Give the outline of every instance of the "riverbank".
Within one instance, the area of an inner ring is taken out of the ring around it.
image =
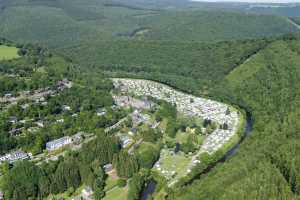
[[[196,166],[191,173],[187,176],[183,178],[171,188],[167,188],[166,180],[162,177],[156,174],[153,174],[153,177],[156,183],[155,185],[156,187],[155,191],[151,195],[149,192],[148,196],[152,196],[154,200],[165,200],[166,196],[172,192],[173,188],[181,187],[186,186],[192,184],[194,180],[198,179],[202,176],[211,172],[217,165],[225,162],[229,159],[236,153],[239,148],[241,143],[249,136],[252,130],[252,118],[250,113],[243,111],[239,109],[243,116],[243,117],[239,125],[238,131],[235,137],[220,151],[214,155],[214,158],[208,159],[206,156],[206,162],[202,162]],[[144,190],[143,193],[144,196]],[[145,197],[142,198],[145,199]]]
[[[155,199],[163,199],[165,189],[175,188],[179,186],[186,185],[190,183],[199,175],[206,173],[219,163],[224,161],[234,154],[240,143],[245,137],[247,131],[248,123],[247,114],[239,108],[234,107],[230,105],[186,94],[180,91],[177,91],[170,87],[156,82],[138,79],[113,79],[115,86],[117,85],[120,90],[124,93],[129,93],[138,96],[150,96],[167,101],[176,105],[178,111],[188,116],[202,117],[204,119],[212,117],[215,120],[221,125],[228,122],[227,121],[223,121],[226,116],[227,110],[231,111],[228,113],[237,113],[236,121],[234,116],[230,128],[231,132],[227,135],[221,135],[221,137],[216,134],[209,135],[210,139],[205,145],[209,148],[203,148],[204,144],[198,152],[193,155],[193,159],[190,162],[194,164],[189,169],[185,175],[178,180],[169,182],[166,178],[158,174],[157,173],[153,180],[148,183],[141,194],[141,199],[147,199],[150,194],[155,194]],[[223,142],[219,143],[216,141],[224,137]],[[159,184],[160,189],[155,188]],[[213,111],[218,109],[218,112]],[[212,143],[216,146],[211,146]]]

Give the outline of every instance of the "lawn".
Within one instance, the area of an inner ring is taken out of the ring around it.
[[[171,154],[171,152],[167,150],[162,150],[160,160],[159,159],[160,165],[160,170],[159,170],[156,168],[155,168],[159,173],[168,178],[173,179],[178,178],[185,174],[187,171],[187,167],[190,161],[191,161],[191,157],[190,156],[186,156],[183,154],[177,153],[179,154]],[[171,175],[174,170],[176,173],[176,175],[172,177],[172,175]]]
[[[183,143],[187,141],[188,137],[190,134],[191,133],[181,132],[183,131],[178,131],[175,138],[176,142]],[[195,145],[200,144],[202,144],[205,137],[202,135],[196,135],[195,138],[194,143]]]
[[[0,45],[0,60],[7,60],[17,58],[19,57],[18,52],[18,48],[14,47],[4,46],[6,45]]]
[[[106,185],[105,184],[105,189],[103,190],[108,191],[110,190],[116,186],[117,186],[117,183],[119,178],[117,176],[115,171],[113,171],[107,178],[105,183]]]
[[[127,189],[125,186],[124,188],[114,187],[113,189],[107,192],[105,198],[104,196],[103,200],[126,200],[127,198]]]

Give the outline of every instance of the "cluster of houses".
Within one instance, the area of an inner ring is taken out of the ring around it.
[[[15,104],[21,100],[24,99],[30,100],[37,104],[43,105],[47,105],[47,100],[46,102],[47,97],[52,96],[54,96],[59,92],[72,87],[72,82],[67,80],[68,79],[64,79],[62,80],[57,82],[57,83],[53,90],[49,87],[39,89],[32,91],[24,91],[19,93],[19,96],[15,97],[12,94],[8,93],[3,96],[5,97],[0,98],[0,103],[6,103]],[[21,126],[28,122],[32,122],[38,126],[36,127],[31,127],[27,129],[30,132],[34,132],[39,128],[40,128],[44,127],[44,123],[40,120],[33,122],[34,119],[24,119],[19,121],[16,116],[11,116],[8,121],[10,123],[14,125],[17,125],[17,128],[12,128],[9,132],[11,136],[17,136],[23,132],[24,126]],[[28,109],[30,107],[30,103],[25,103],[20,106],[24,110]],[[63,107],[62,105],[62,110],[67,111],[71,110],[70,106],[65,105]],[[56,122],[62,122],[62,120],[61,119]]]
[[[9,93],[5,94],[3,98],[2,96],[0,99],[0,103],[15,103],[22,99],[27,99],[35,101],[38,103],[39,102],[45,102],[45,98],[49,96],[53,96],[54,95],[58,92],[67,89],[71,88],[73,84],[72,82],[66,79],[62,79],[64,80],[59,80],[53,90],[49,87],[38,89],[34,91],[24,91],[20,92],[18,96],[16,98],[13,94]]]
[[[202,161],[198,160],[200,154],[204,152],[211,154],[215,153],[218,150],[233,137],[236,132],[240,118],[238,111],[227,105],[219,102],[190,95],[175,90],[165,85],[155,82],[147,80],[131,79],[112,79],[115,87],[124,94],[133,94],[137,96],[150,96],[157,99],[164,100],[175,105],[179,112],[188,117],[197,117],[212,122],[217,125],[215,129],[205,139],[198,152],[192,155],[191,160],[187,166],[185,174],[191,173],[191,168]],[[161,164],[162,160],[161,159],[155,164],[154,168],[160,172],[163,176],[169,180],[172,184],[176,182],[174,178],[177,174],[175,167],[176,163],[174,163],[174,167],[169,169],[163,169]],[[164,154],[169,154],[174,153],[169,151],[165,153],[163,149],[160,154],[162,159]]]
[[[66,136],[55,140],[49,141],[51,142],[46,143],[46,148],[49,152],[54,151],[63,147],[67,145],[74,144],[78,144],[83,140],[84,136],[85,135],[81,132],[78,133],[72,136]],[[28,159],[32,157],[31,153],[27,153],[20,150],[18,150],[6,154],[0,157],[0,163],[5,161],[11,163],[13,163],[19,160],[23,160]]]
[[[202,145],[200,150],[203,152],[206,152],[210,154],[217,151],[220,148],[227,142],[228,142],[233,135],[234,135],[234,131],[225,130],[221,129],[216,129],[212,134],[208,135],[208,136]]]
[[[3,156],[0,157],[0,163],[5,162],[13,163],[19,160],[23,160],[27,159],[31,157],[31,156],[30,152],[29,154],[20,150],[16,150],[18,151],[15,151],[8,153]]]
[[[151,118],[148,114],[144,114],[139,111],[140,110],[135,110],[131,115],[132,122],[134,126],[137,126],[141,124],[141,123],[150,124],[150,120]]]
[[[135,79],[117,79],[112,79],[115,87],[124,93],[132,93],[138,96],[151,96],[158,99],[164,100],[171,103],[176,106],[177,110],[187,116],[194,117],[199,117],[203,119],[207,119],[218,124],[223,126],[226,125],[226,130],[224,130],[219,127],[216,129],[214,131],[205,141],[202,148],[210,154],[214,153],[234,135],[237,128],[238,123],[239,119],[239,112],[229,109],[229,106],[225,104],[211,100],[193,96],[184,93],[173,89],[165,85],[155,82],[147,80]]]

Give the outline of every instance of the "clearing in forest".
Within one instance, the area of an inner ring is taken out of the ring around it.
[[[19,57],[18,52],[18,48],[14,47],[12,47],[4,45],[0,45],[0,60],[7,60],[17,58]]]

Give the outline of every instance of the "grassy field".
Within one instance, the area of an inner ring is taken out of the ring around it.
[[[126,200],[127,198],[127,189],[126,187],[122,188],[116,187],[106,193],[106,196],[102,199],[105,200]]]
[[[116,172],[114,170],[113,174],[110,174],[106,180],[106,185],[104,190],[107,191],[108,191],[117,186],[117,182],[119,178],[116,176]]]
[[[17,58],[19,57],[18,52],[18,48],[14,47],[4,46],[6,45],[0,45],[0,60],[7,60]]]
[[[163,175],[165,174],[166,175],[167,173],[167,177],[170,177],[170,175],[174,170],[176,173],[176,175],[171,178],[176,178],[181,176],[186,173],[188,164],[191,160],[191,157],[187,157],[182,154],[173,154],[173,155],[168,151],[162,151],[160,156],[160,166],[161,170],[158,170],[159,173]]]

